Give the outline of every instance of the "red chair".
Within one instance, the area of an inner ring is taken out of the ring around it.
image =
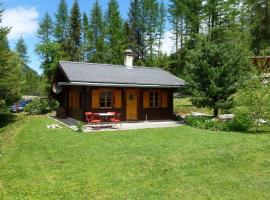
[[[92,114],[94,113],[90,112],[85,112],[85,122],[90,123],[91,122]]]
[[[99,115],[95,113],[93,113],[92,116],[90,123],[91,123],[92,128],[100,128],[100,124],[102,127],[102,123],[100,122],[102,122]]]
[[[120,124],[121,120],[120,119],[120,113],[115,113],[114,111],[114,115],[111,119],[110,117],[110,122],[112,122],[114,127],[116,127],[117,124]]]
[[[97,114],[90,112],[85,112],[86,120],[87,123],[90,124],[91,128],[100,128],[96,125],[102,125],[101,122],[101,121],[98,114]]]

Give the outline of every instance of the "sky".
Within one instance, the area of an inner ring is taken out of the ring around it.
[[[8,36],[11,48],[14,49],[16,43],[18,38],[22,36],[25,40],[26,44],[28,48],[28,52],[30,59],[29,66],[40,74],[42,73],[40,66],[41,61],[39,57],[34,50],[37,43],[39,42],[36,36],[37,31],[39,22],[47,11],[52,17],[56,11],[58,6],[59,0],[0,0],[0,4],[2,1],[2,8],[4,8],[4,12],[2,18],[2,22],[1,26],[11,27],[11,30]],[[169,54],[172,52],[173,46],[171,39],[171,34],[168,27],[167,28],[163,44],[163,51]],[[79,4],[80,4],[81,12],[85,12],[89,16],[92,5],[95,0],[78,0]],[[122,17],[126,20],[129,7],[130,0],[118,0]],[[100,0],[103,11],[107,9],[107,5],[109,0]],[[67,0],[68,6],[70,10],[74,0]],[[164,0],[165,4],[169,1],[168,0]]]

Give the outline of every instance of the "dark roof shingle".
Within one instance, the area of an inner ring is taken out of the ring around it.
[[[140,85],[144,86],[149,85],[165,86],[178,87],[185,85],[185,81],[173,75],[168,72],[156,67],[140,67],[134,66],[131,70],[122,65],[101,64],[73,62],[61,61],[59,63],[60,67],[68,78],[70,82],[96,83],[117,84],[123,84]]]

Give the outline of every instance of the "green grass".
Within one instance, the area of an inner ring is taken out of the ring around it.
[[[27,118],[8,127],[0,133],[1,142],[0,171],[0,199],[117,199],[207,199],[270,199],[270,134],[248,134],[215,132],[199,130],[184,126],[175,128],[153,129],[89,133],[77,133],[65,128],[55,130],[47,129],[46,125],[54,122],[45,117],[39,116]]]
[[[174,111],[175,113],[184,114],[188,114],[194,112],[199,112],[207,114],[212,114],[213,111],[211,109],[205,108],[198,108],[192,105],[190,98],[175,98],[174,101]]]

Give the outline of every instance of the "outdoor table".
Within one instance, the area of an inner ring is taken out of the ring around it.
[[[102,122],[102,124],[108,122],[109,122],[108,119],[108,117],[111,117],[115,115],[112,113],[94,113],[96,114],[102,118],[101,122],[102,120],[101,124]],[[109,124],[106,125],[109,126]]]

